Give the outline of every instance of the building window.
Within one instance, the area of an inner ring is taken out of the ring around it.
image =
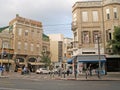
[[[77,21],[77,17],[76,19],[77,16],[75,12],[73,15],[73,20],[74,22]]]
[[[25,30],[25,36],[28,36],[28,30]]]
[[[115,20],[118,16],[117,15],[117,8],[113,8],[114,16]]]
[[[22,49],[21,48],[21,42],[18,42],[18,50]]]
[[[40,50],[39,44],[37,44],[36,48],[36,52],[37,50],[39,54],[39,48]]]
[[[106,9],[107,20],[110,19],[110,9]]]
[[[22,34],[22,29],[20,29],[22,28],[18,29],[18,35],[21,36]]]
[[[33,51],[34,50],[34,46],[35,45],[31,44],[31,49],[29,50]]]
[[[106,41],[112,40],[112,34],[110,29],[106,31]]]
[[[31,35],[33,38],[34,34],[34,30],[31,30]]]
[[[84,11],[83,13],[82,11],[82,20],[83,22],[87,22],[88,20],[88,12]]]
[[[24,45],[26,46],[24,46],[24,50],[27,50],[28,47],[28,43],[26,41]]]
[[[98,21],[98,11],[93,11],[92,15],[93,13],[93,21],[96,21],[94,22]]]
[[[74,40],[77,41],[77,32],[74,32]]]
[[[39,34],[40,32],[38,29],[37,33]]]
[[[97,40],[99,32],[100,31],[93,31],[93,41],[95,44],[98,43],[98,38]]]
[[[82,36],[82,42],[85,44],[89,43],[89,32],[87,31],[83,31],[82,34],[83,38]]]
[[[7,42],[3,42],[3,48],[10,48],[9,45],[9,43]]]

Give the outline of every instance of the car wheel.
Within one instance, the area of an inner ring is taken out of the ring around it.
[[[43,74],[43,72],[40,72],[40,74]]]

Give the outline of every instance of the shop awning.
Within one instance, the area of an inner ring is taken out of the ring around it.
[[[72,63],[75,57],[70,57],[72,58],[67,59],[67,63],[69,64],[73,64]]]
[[[99,55],[101,56],[97,55],[81,55],[77,56],[78,63],[79,62],[99,62],[100,59],[100,62],[106,62],[106,60],[105,55]],[[99,59],[99,57],[100,57],[100,58]]]

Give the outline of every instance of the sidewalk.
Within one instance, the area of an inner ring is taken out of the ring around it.
[[[76,79],[74,75],[67,76],[66,78],[60,78],[63,80],[91,80],[102,81],[100,80],[104,81],[102,80],[106,81],[111,80],[115,80],[120,81],[120,72],[108,72],[107,75],[100,75],[100,77],[99,79],[97,75],[87,76],[87,78],[86,78],[85,74],[77,76],[77,77]]]
[[[17,79],[21,79],[34,80],[38,80],[36,81],[41,80],[52,80],[50,79],[57,80],[77,80],[88,81],[93,81],[91,80],[96,81],[111,81],[109,80],[113,81],[112,80],[120,81],[120,72],[108,72],[107,75],[101,75],[99,79],[97,75],[89,76],[88,76],[86,80],[86,77],[83,73],[83,75],[76,76],[78,77],[75,79],[74,75],[70,74],[69,76],[65,75],[65,79],[63,74],[62,73],[62,77],[61,77],[57,75],[51,75],[53,76],[47,75],[42,75],[33,73],[26,75],[21,75],[21,73],[11,72],[8,73],[4,73],[4,75],[2,76],[0,76],[0,78],[4,78]]]

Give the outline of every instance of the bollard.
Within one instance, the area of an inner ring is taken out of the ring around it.
[[[0,76],[2,76],[2,72],[0,70]]]
[[[64,77],[65,79],[65,74],[66,74],[64,70]]]

